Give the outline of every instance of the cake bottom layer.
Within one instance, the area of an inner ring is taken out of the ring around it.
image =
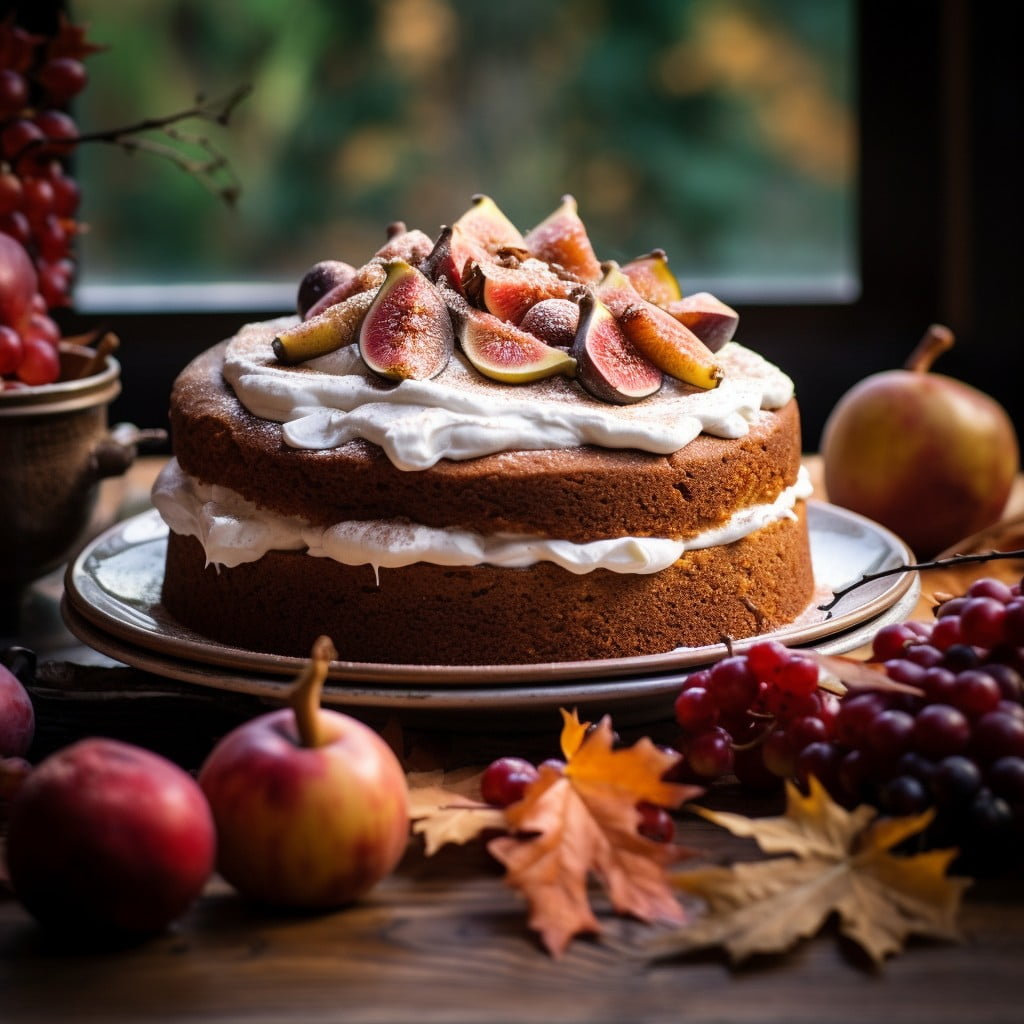
[[[578,576],[548,562],[511,570],[484,565],[456,569],[423,563],[397,569],[380,569],[378,582],[370,565],[351,566],[299,552],[271,551],[258,561],[227,569],[207,565],[203,547],[195,538],[170,533],[162,597],[166,610],[186,627],[218,642],[259,652],[307,657],[317,635],[330,636],[342,660],[374,663],[444,665],[527,664],[649,655],[756,635],[790,623],[805,609],[812,597],[813,577],[804,503],[799,502],[796,517],[781,520],[733,543],[689,552],[670,568],[648,575],[623,575],[600,569]]]

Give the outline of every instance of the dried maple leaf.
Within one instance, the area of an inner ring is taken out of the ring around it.
[[[489,829],[506,830],[507,824],[504,811],[473,798],[479,791],[480,772],[475,769],[453,775],[446,775],[441,771],[421,773],[409,776],[409,815],[413,822],[414,833],[423,835],[425,842],[425,855],[431,856],[446,843],[465,844]]]
[[[702,898],[710,912],[689,926],[658,937],[644,948],[653,959],[720,945],[736,963],[758,953],[779,953],[817,932],[833,911],[838,914],[841,932],[856,942],[876,965],[900,949],[911,933],[950,940],[959,938],[956,921],[962,894],[971,881],[945,875],[957,850],[935,850],[910,856],[893,855],[892,848],[928,826],[932,813],[900,818],[878,818],[874,808],[863,805],[849,812],[831,800],[822,785],[812,778],[808,796],[787,783],[787,810],[783,816],[758,819],[694,808],[704,817],[737,835],[754,838],[766,853],[787,853],[795,856],[680,872],[672,879],[679,889]]]
[[[594,728],[563,711],[562,751],[567,763],[563,770],[542,764],[539,778],[528,787],[522,800],[505,809],[509,827],[520,834],[492,839],[487,848],[507,869],[506,881],[523,892],[530,907],[529,921],[553,956],[560,956],[576,933],[601,931],[588,899],[588,883],[592,875],[602,883],[615,910],[648,921],[682,922],[684,914],[670,884],[664,867],[689,852],[674,844],[657,843],[638,834],[638,802],[645,801],[672,809],[703,791],[699,788],[662,781],[662,776],[679,758],[658,748],[646,736],[630,747],[614,749],[611,721],[607,716]]]

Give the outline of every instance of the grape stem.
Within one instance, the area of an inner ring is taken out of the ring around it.
[[[991,551],[983,553],[955,555],[920,563],[904,564],[861,576],[857,581],[833,592],[833,598],[826,603],[818,606],[819,610],[827,613],[826,618],[830,617],[832,611],[841,599],[859,587],[879,579],[907,572],[920,571],[995,560],[1024,558],[1024,548],[1010,551]]]
[[[237,107],[252,91],[252,85],[243,84],[221,99],[208,100],[200,94],[191,107],[164,116],[145,118],[130,125],[80,134],[71,138],[44,137],[31,140],[9,159],[14,166],[24,155],[41,146],[55,144],[79,146],[84,143],[105,143],[119,146],[128,153],[146,152],[166,160],[195,178],[209,191],[232,206],[242,192],[227,160],[205,136],[183,132],[175,127],[186,120],[199,120],[227,126]],[[190,146],[199,150],[204,156],[196,160],[175,146]],[[145,133],[162,133],[172,144],[144,137]],[[216,175],[228,175],[227,184],[217,185]]]

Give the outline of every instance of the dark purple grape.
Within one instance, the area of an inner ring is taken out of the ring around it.
[[[1024,757],[1008,755],[997,759],[989,765],[986,775],[986,780],[993,793],[1007,800],[1012,804],[1024,804]]]
[[[915,727],[915,717],[905,711],[894,709],[887,709],[875,717],[868,725],[864,734],[863,745],[880,762],[886,764],[894,763],[902,754],[909,750],[914,739]]]
[[[919,753],[911,750],[903,754],[898,760],[895,767],[895,773],[913,776],[923,783],[928,784],[935,770],[935,762]]]
[[[949,669],[955,673],[977,667],[981,662],[981,657],[973,647],[966,643],[958,642],[944,648],[943,666]]]
[[[972,828],[981,834],[987,844],[1009,837],[1012,833],[1015,823],[1013,809],[1006,800],[994,794],[987,788],[983,788],[978,791],[969,808],[969,823]]]
[[[951,755],[938,762],[930,780],[930,790],[937,804],[948,806],[965,803],[975,795],[982,783],[982,772],[974,761],[962,755]]]
[[[949,705],[941,704],[930,704],[922,708],[914,720],[913,745],[918,752],[936,758],[963,752],[967,747],[971,737],[971,725],[961,711]]]
[[[1024,757],[1024,718],[1008,710],[999,709],[985,714],[974,725],[972,740],[972,747],[976,756],[984,763],[990,763],[1005,756]]]
[[[931,798],[928,790],[921,780],[912,775],[898,775],[883,784],[879,790],[879,802],[883,810],[894,815],[908,815],[921,813],[931,805]]]
[[[812,776],[816,777],[833,797],[837,797],[840,791],[839,776],[839,767],[844,755],[841,749],[831,742],[816,742],[805,747],[797,754],[794,775],[796,779],[805,792],[809,789],[808,779]]]

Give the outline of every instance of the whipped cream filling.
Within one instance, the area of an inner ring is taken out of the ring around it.
[[[552,562],[577,575],[601,568],[617,573],[644,574],[659,572],[676,562],[686,551],[731,543],[783,518],[795,518],[795,502],[811,496],[811,480],[802,466],[797,482],[782,492],[773,502],[739,510],[723,524],[687,539],[626,537],[580,544],[554,539],[508,534],[484,536],[469,531],[435,528],[403,521],[346,521],[327,527],[312,526],[300,518],[283,516],[259,507],[228,488],[202,483],[184,473],[175,459],[170,459],[153,486],[152,501],[172,532],[196,537],[204,547],[208,564],[229,567],[257,560],[270,550],[299,551],[351,565],[369,564],[379,576],[379,568],[396,568],[422,562],[446,566],[471,566],[485,564],[511,568],[526,567],[542,561]]]
[[[442,374],[429,381],[384,382],[368,371],[354,344],[296,367],[279,366],[270,353],[270,339],[291,320],[284,319],[246,325],[228,345],[223,374],[244,407],[255,416],[282,424],[283,441],[297,449],[322,450],[337,448],[359,437],[380,447],[399,470],[426,470],[442,459],[464,460],[504,451],[565,449],[585,445],[669,454],[681,449],[702,432],[729,439],[745,436],[760,410],[782,408],[794,394],[793,380],[760,355],[732,341],[715,355],[725,375],[718,388],[707,392],[666,376],[660,392],[634,405],[616,406],[593,399],[575,382],[560,376],[516,386],[482,378],[457,351]]]

